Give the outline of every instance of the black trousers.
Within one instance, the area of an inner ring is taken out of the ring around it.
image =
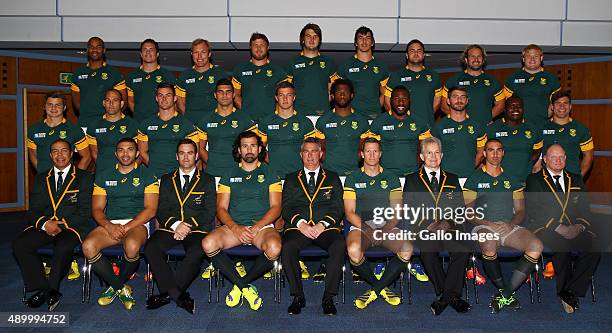
[[[173,238],[174,234],[163,230],[158,230],[149,238],[144,247],[144,254],[149,265],[158,284],[159,292],[164,293],[173,288],[177,288],[181,292],[186,291],[200,271],[205,255],[201,243],[206,234],[195,232],[190,233],[184,240],[180,241]],[[166,255],[167,251],[182,243],[186,253],[185,257],[177,266],[175,274],[166,260]]]
[[[73,256],[75,247],[80,244],[78,237],[74,232],[65,229],[54,237],[50,236],[43,231],[35,228],[28,228],[21,233],[13,243],[13,250],[17,263],[20,268],[25,286],[28,292],[39,290],[47,290],[51,289],[59,291],[60,282],[68,273]],[[53,244],[53,256],[50,263],[51,271],[48,281],[45,275],[43,263],[40,257],[37,253],[38,249],[49,244]]]
[[[299,263],[299,254],[301,250],[310,245],[318,246],[327,251],[329,256],[326,266],[327,272],[325,279],[325,289],[323,297],[325,299],[337,295],[342,272],[342,267],[346,259],[346,243],[342,234],[336,230],[331,230],[321,233],[317,239],[311,239],[305,236],[298,230],[293,229],[286,232],[283,237],[282,258],[282,262],[290,287],[291,295],[296,296],[304,296]]]
[[[569,291],[580,297],[584,297],[590,284],[590,279],[594,274],[601,257],[601,253],[597,252],[593,252],[595,248],[593,237],[589,232],[582,232],[575,238],[570,240],[566,239],[554,231],[546,231],[537,235],[547,248],[552,249],[554,253],[552,257],[552,261],[554,266],[556,277],[557,293],[564,291]],[[577,256],[572,269],[572,259],[576,254]]]
[[[469,259],[470,249],[468,245],[464,242],[453,240],[420,240],[415,243],[421,251],[421,258],[425,271],[433,285],[436,295],[448,299],[455,297],[461,297],[464,284],[464,280],[465,270]],[[450,259],[446,273],[444,270],[439,252],[445,250],[449,252]]]

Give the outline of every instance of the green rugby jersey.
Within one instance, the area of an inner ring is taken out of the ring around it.
[[[267,145],[269,164],[269,168],[276,174],[283,179],[286,175],[299,169],[303,166],[300,154],[300,148],[303,141],[306,137],[312,136],[316,136],[313,124],[307,117],[294,111],[293,115],[286,119],[279,116],[277,112],[264,118],[258,125],[258,130],[263,140]]]
[[[334,81],[337,77],[335,64],[331,58],[319,54],[313,58],[306,57],[302,53],[291,60],[287,67],[287,73],[292,80],[296,90],[295,109],[302,114],[308,116],[320,116],[330,109],[328,83]]]
[[[87,127],[90,123],[95,121],[105,113],[102,103],[107,90],[114,88],[120,91],[126,89],[126,85],[122,75],[115,67],[108,66],[105,62],[104,65],[96,70],[89,68],[89,64],[77,68],[74,73],[71,85],[71,90],[80,93],[80,108],[78,125],[82,127]]]
[[[236,163],[232,154],[234,141],[241,132],[249,130],[256,132],[256,125],[248,114],[245,112],[234,108],[231,114],[224,117],[218,114],[216,109],[201,120],[197,125],[200,129],[200,140],[205,140],[208,144],[208,158],[205,171],[211,175],[219,177],[229,168],[234,167]]]
[[[36,150],[36,154],[38,163],[36,169],[38,173],[48,170],[53,166],[50,156],[50,148],[52,143],[58,139],[64,139],[71,143],[77,150],[88,149],[88,141],[82,129],[76,125],[64,119],[61,123],[54,127],[49,127],[44,119],[37,122],[28,128],[26,142],[27,148]]]
[[[442,92],[443,98],[448,98],[448,91],[453,87],[461,87],[467,89],[469,100],[467,107],[467,111],[471,118],[478,122],[485,127],[492,119],[492,109],[495,103],[504,99],[505,97],[503,88],[499,82],[495,77],[484,72],[477,76],[472,76],[464,71],[455,74],[447,80]]]
[[[139,123],[135,120],[122,114],[121,119],[115,122],[108,121],[105,116],[92,123],[88,131],[87,137],[90,146],[96,146],[98,150],[96,164],[96,170],[100,171],[112,168],[116,165],[117,161],[115,154],[117,141],[127,137],[137,139],[138,133]]]
[[[214,95],[217,81],[223,78],[227,78],[230,76],[221,68],[210,64],[209,69],[204,72],[198,72],[193,67],[182,72],[179,77],[176,84],[176,92],[177,96],[185,98],[186,105],[185,116],[193,122],[197,124],[206,116],[213,112],[217,104]]]
[[[148,166],[155,176],[159,178],[164,174],[173,170],[177,167],[176,154],[176,148],[179,141],[184,138],[190,139],[199,144],[199,139],[200,133],[197,127],[187,118],[175,112],[173,117],[166,121],[164,121],[156,114],[143,121],[140,125],[138,133],[138,140],[148,142],[148,147],[149,161]]]
[[[265,65],[257,66],[249,62],[239,65],[233,70],[232,82],[235,89],[240,89],[242,98],[242,109],[249,113],[252,119],[257,122],[261,119],[270,114],[275,110],[275,92],[276,84],[289,78],[283,68],[268,61]]]
[[[385,87],[389,78],[389,73],[388,66],[374,58],[367,62],[363,62],[354,55],[340,65],[337,72],[339,76],[352,82],[355,91],[354,98],[351,103],[357,113],[370,119],[374,119],[381,114],[380,93],[380,86]]]
[[[541,68],[540,71],[534,74],[530,74],[522,69],[517,70],[506,79],[504,90],[506,98],[511,96],[516,95],[522,98],[524,104],[525,116],[526,121],[530,122],[539,127],[544,125],[548,118],[548,111],[551,95],[556,91],[560,89],[560,83],[558,78],[553,74]]]
[[[556,143],[562,145],[566,153],[566,171],[579,175],[581,174],[580,165],[580,156],[581,152],[592,150],[594,149],[594,144],[593,139],[589,130],[586,126],[581,123],[570,118],[570,122],[564,125],[555,124],[552,120],[545,122],[542,132],[543,144],[543,152],[551,145]]]
[[[471,175],[474,171],[474,165],[477,149],[483,147],[488,139],[484,127],[472,120],[469,116],[463,122],[457,122],[448,115],[435,124],[430,133],[442,141],[443,156],[442,163],[442,168],[447,171],[455,174],[460,178],[465,178]]]
[[[134,97],[134,117],[139,123],[153,115],[158,111],[158,106],[155,98],[158,84],[163,83],[168,83],[175,84],[176,78],[173,73],[158,65],[156,69],[149,73],[143,71],[142,66],[129,74],[126,78],[126,83],[128,96]]]
[[[106,196],[107,203],[105,213],[107,218],[111,220],[132,219],[144,209],[144,193],[159,193],[159,189],[158,180],[149,169],[134,164],[134,169],[125,175],[118,171],[118,163],[114,168],[98,171],[95,177],[93,195],[99,195]]]
[[[387,169],[395,174],[403,176],[418,170],[417,152],[419,141],[431,136],[429,125],[422,120],[411,115],[410,110],[404,119],[400,120],[393,116],[391,110],[375,119],[370,126],[368,134],[380,140],[382,145],[382,157],[381,161]]]
[[[484,207],[484,219],[488,221],[495,222],[501,221],[505,222],[509,222],[514,215],[514,199],[523,199],[524,195],[523,191],[524,187],[524,182],[506,173],[502,169],[502,173],[498,176],[494,177],[486,173],[486,166],[480,169],[475,171],[466,181],[464,185],[464,197],[466,201],[477,200],[476,207]]]
[[[487,126],[487,137],[493,139],[498,139],[502,142],[504,149],[504,156],[502,161],[502,165],[506,173],[524,182],[526,178],[531,173],[532,169],[532,154],[534,150],[541,149],[543,143],[541,134],[541,130],[524,121],[517,127],[512,126],[502,118]]]
[[[373,210],[378,207],[390,207],[390,200],[402,200],[402,188],[398,176],[389,170],[379,166],[379,174],[373,177],[366,174],[363,167],[352,172],[345,178],[343,200],[356,200],[356,208],[355,212],[365,221],[373,219]]]
[[[315,136],[325,140],[325,151],[324,168],[335,172],[341,175],[347,175],[352,171],[358,167],[359,157],[359,143],[361,138],[365,136],[369,128],[369,124],[367,118],[358,114],[353,110],[348,116],[344,117],[337,114],[333,108],[332,112],[327,113],[317,119],[316,126],[317,132]]]
[[[390,97],[393,89],[398,86],[402,85],[409,89],[410,93],[410,109],[415,117],[419,117],[430,124],[434,124],[434,114],[433,105],[434,97],[442,95],[442,85],[438,73],[428,68],[423,67],[421,71],[415,72],[405,67],[400,70],[392,73],[386,85],[385,96]]]
[[[275,175],[264,165],[258,163],[258,167],[252,171],[248,172],[242,169],[239,165],[235,165],[224,173],[219,182],[217,193],[230,193],[229,213],[235,223],[244,226],[253,226],[257,221],[263,217],[270,207],[269,196],[270,192],[282,193],[282,187],[280,179]]]

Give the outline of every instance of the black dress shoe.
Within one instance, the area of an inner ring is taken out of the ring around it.
[[[335,306],[333,298],[330,298],[323,300],[322,304],[323,312],[326,315],[331,315],[329,316],[335,315],[337,314],[337,310]]]
[[[443,298],[439,298],[439,299],[433,302],[430,307],[434,315],[438,316],[439,315],[444,311],[449,304],[448,300],[447,300]]]
[[[50,311],[54,311],[54,310],[59,304],[62,294],[56,290],[50,290],[47,294],[47,298],[48,310]]]
[[[44,304],[46,300],[44,291],[39,291],[27,299],[25,303],[27,307],[34,308],[38,308]]]
[[[305,307],[306,304],[304,296],[294,296],[294,297],[292,302],[288,308],[288,314],[299,314],[301,313],[301,309]]]
[[[449,302],[452,308],[458,313],[466,313],[471,309],[471,305],[467,302],[459,297],[456,296],[452,298]]]
[[[562,304],[566,313],[571,314],[577,310],[579,306],[578,301],[578,299],[572,292],[568,291],[561,291],[558,295],[561,299]]]
[[[146,303],[146,307],[149,311],[150,310],[156,309],[168,304],[172,301],[171,297],[166,293],[164,293],[157,295],[153,295],[148,298]]]
[[[194,301],[187,292],[183,292],[179,297],[177,301],[176,302],[177,306],[184,309],[188,312],[193,315],[195,312],[195,303]]]

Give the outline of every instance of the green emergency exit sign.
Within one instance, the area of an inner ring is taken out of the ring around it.
[[[61,72],[63,73],[59,73],[59,83],[62,84],[66,85],[70,85],[72,82],[73,73],[65,73]]]

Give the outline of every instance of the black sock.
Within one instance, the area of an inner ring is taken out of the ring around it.
[[[220,250],[216,250],[218,251],[211,253],[207,253],[213,264],[215,268],[220,270],[233,284],[237,285],[240,289],[247,288],[248,284],[238,273],[235,268],[234,262],[225,253]]]
[[[176,302],[179,298],[181,294],[181,292],[178,288],[174,287],[172,288],[170,288],[167,292],[170,297]]]
[[[369,263],[365,257],[363,257],[360,263],[358,263],[350,262],[353,270],[354,271],[361,277],[364,281],[372,286],[378,281],[374,275],[372,268],[371,268]]]
[[[514,270],[510,280],[509,286],[506,290],[505,288],[503,293],[505,297],[509,296],[513,293],[520,288],[525,281],[527,277],[531,274],[535,267],[537,260],[531,257],[524,253],[524,256],[519,259]]]
[[[128,257],[124,255],[120,268],[120,273],[119,280],[124,284],[129,280],[133,273],[134,274],[137,270],[139,265],[140,259],[139,255],[138,255],[134,258],[128,258]]]
[[[243,278],[246,283],[250,283],[254,281],[267,272],[271,270],[274,266],[273,264],[274,260],[269,259],[265,253],[258,256],[255,262],[252,267],[248,270],[247,275]]]
[[[407,269],[407,262],[402,261],[397,255],[392,259],[391,259],[386,267],[384,272],[380,280],[376,281],[374,286],[377,293],[379,293],[385,288],[395,281],[399,277],[400,273]]]
[[[104,281],[112,286],[116,290],[120,290],[123,286],[121,282],[118,277],[114,274],[112,265],[108,259],[100,253],[97,255],[90,259],[87,259],[92,266],[93,271],[99,275]]]
[[[486,274],[494,285],[498,290],[503,290],[507,289],[501,272],[501,267],[500,263],[496,254],[490,257],[483,254],[482,256],[483,260],[483,268]]]

